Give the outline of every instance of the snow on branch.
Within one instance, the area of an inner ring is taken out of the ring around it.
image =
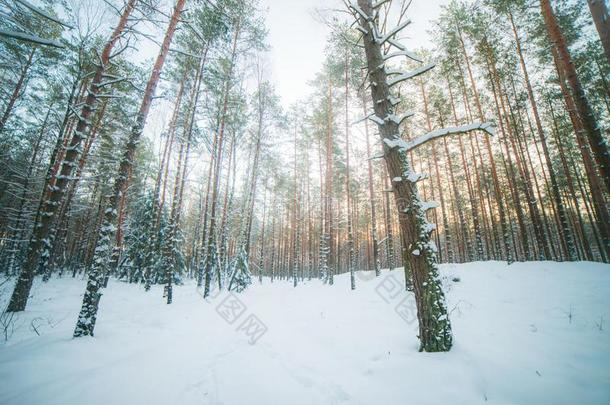
[[[383,36],[374,38],[379,45],[382,45],[393,37],[397,34],[408,25],[412,22],[410,20],[406,20],[398,26],[389,31],[388,33]]]
[[[410,59],[417,62],[423,63],[424,62],[420,59],[413,53],[405,49],[402,50],[397,52],[390,53],[383,56],[384,61],[386,61],[394,57],[403,56],[405,56]]]
[[[363,34],[363,35],[367,35],[368,33],[368,31],[364,28],[361,26],[356,26],[356,30],[357,30]]]
[[[62,44],[56,41],[46,39],[32,35],[17,31],[0,29],[0,36],[3,36],[17,39],[23,41],[37,44],[47,46],[51,46],[59,48],[65,48]]]
[[[385,122],[383,118],[381,118],[378,116],[374,114],[370,114],[372,115],[368,116],[369,119],[379,125],[384,125]]]
[[[381,159],[385,157],[385,154],[383,153],[379,153],[381,154],[374,155],[368,158],[367,160],[370,160]]]
[[[127,77],[116,77],[102,82],[96,87],[100,88],[106,86],[115,84],[120,82],[125,81],[133,80],[133,78]]]
[[[406,180],[412,183],[416,183],[422,180],[428,179],[430,174],[426,173],[419,173],[409,170],[404,173],[405,177]]]
[[[372,19],[371,16],[367,15],[357,4],[349,2],[349,7],[351,8],[362,17],[365,21],[369,21]]]
[[[493,125],[488,122],[483,123],[475,123],[454,127],[442,128],[419,136],[409,141],[405,141],[401,139],[384,139],[384,141],[389,148],[397,147],[402,150],[407,151],[411,151],[424,144],[436,139],[451,135],[463,134],[478,130],[482,130],[491,136],[495,136],[495,131]]]
[[[429,210],[437,208],[440,206],[439,202],[435,201],[421,201],[420,203],[420,207],[423,212],[425,212]]]
[[[401,125],[404,120],[411,117],[416,113],[413,112],[408,112],[400,115],[390,114],[389,115],[385,117],[385,121],[391,121],[395,123],[397,125]]]
[[[27,1],[25,0],[14,0],[17,2],[21,4],[35,13],[49,20],[66,27],[71,29],[75,28],[74,27],[52,16],[41,9],[33,5]]]
[[[393,78],[388,80],[387,83],[390,87],[403,81],[408,80],[425,73],[435,67],[435,63],[430,63],[432,64],[425,65],[417,69],[398,75]]]
[[[366,117],[361,118],[356,121],[352,122],[351,126],[352,125],[356,125],[367,120],[368,119],[373,115],[375,114],[373,113],[371,113],[365,116]]]
[[[201,56],[197,55],[174,48],[170,48],[169,51],[172,52],[176,53],[189,57],[191,57],[197,60],[201,59]]]
[[[377,9],[378,8],[382,5],[386,3],[391,0],[379,0],[373,4],[372,7],[373,9]]]

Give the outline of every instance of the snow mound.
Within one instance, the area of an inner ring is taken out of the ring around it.
[[[293,288],[290,283],[277,281],[271,285],[268,278],[239,295],[223,293],[205,302],[193,284],[175,287],[173,305],[165,305],[160,286],[147,293],[140,287],[112,280],[104,292],[94,338],[71,339],[86,280],[66,278],[35,284],[27,312],[15,315],[10,339],[0,345],[0,404],[223,404],[228,405],[281,404],[324,404],[487,403],[601,404],[610,402],[610,266],[589,262],[573,263],[536,262],[508,265],[498,262],[481,262],[441,266],[456,343],[451,353],[419,353],[413,296],[403,291],[404,279],[401,271],[384,271],[378,279],[369,272],[358,272],[357,291],[349,290],[349,275],[336,276],[334,287],[313,280]],[[9,287],[5,283],[0,299],[6,303]]]

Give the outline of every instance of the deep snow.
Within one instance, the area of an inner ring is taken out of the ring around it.
[[[206,303],[192,284],[176,287],[173,304],[165,305],[160,286],[145,294],[141,287],[112,280],[103,294],[95,338],[71,338],[85,284],[84,279],[52,279],[47,285],[37,281],[27,311],[16,316],[14,332],[8,342],[0,344],[0,404],[219,404],[232,405],[277,404],[381,404],[470,403],[595,404],[610,403],[610,266],[596,263],[562,263],[544,262],[522,263],[479,262],[470,264],[441,266],[453,325],[455,346],[451,352],[440,354],[419,353],[411,296],[400,288],[403,282],[402,271],[385,272],[377,279],[369,273],[358,273],[357,291],[349,291],[349,275],[337,276],[333,287],[314,280],[294,288],[288,282],[265,280],[262,286],[257,283],[238,297],[234,312],[228,311],[226,292]],[[247,335],[248,327],[252,314],[261,322],[258,334]],[[1,299],[6,303],[10,285],[4,284]]]

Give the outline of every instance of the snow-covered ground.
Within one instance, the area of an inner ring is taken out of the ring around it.
[[[592,263],[517,263],[510,266],[497,262],[481,262],[464,265],[442,265],[455,339],[453,351],[440,354],[419,353],[411,295],[402,291],[402,271],[384,272],[380,278],[371,278],[369,273],[359,273],[357,291],[349,291],[349,276],[338,276],[333,287],[312,280],[295,289],[287,282],[256,284],[244,293],[233,297],[224,293],[205,303],[192,284],[175,288],[173,305],[165,305],[160,286],[145,294],[141,287],[112,281],[104,293],[94,338],[71,339],[84,287],[84,279],[52,279],[48,284],[36,283],[27,311],[15,317],[14,330],[8,342],[0,344],[0,404],[213,404],[236,405],[273,404],[379,404],[472,403],[591,404],[610,403],[610,266]],[[1,299],[6,302],[9,285],[4,285]]]

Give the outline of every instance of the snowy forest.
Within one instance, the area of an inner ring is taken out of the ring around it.
[[[606,0],[347,0],[322,1],[223,0],[0,0],[0,404],[256,404],[553,403],[610,403],[610,6]],[[308,78],[290,70],[278,77],[274,36],[285,37],[305,64],[309,45],[319,49],[319,62]],[[273,32],[274,7],[281,7],[288,21],[308,21],[308,29]],[[278,86],[283,76],[307,87],[307,93],[285,96]],[[417,21],[429,2],[431,20]]]

